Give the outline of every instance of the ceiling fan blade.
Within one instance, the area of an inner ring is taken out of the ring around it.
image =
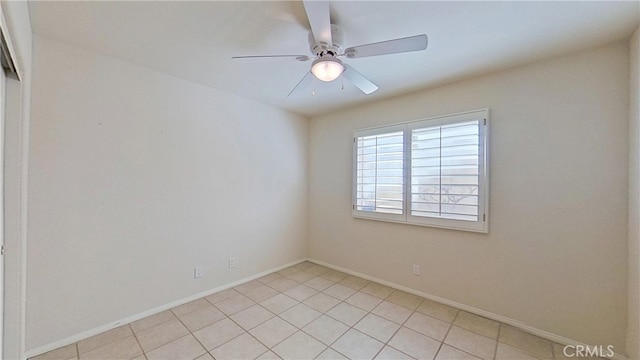
[[[378,86],[376,85],[354,69],[348,65],[344,64],[344,71],[342,75],[346,78],[355,86],[367,95],[368,95],[378,90]]]
[[[299,61],[307,61],[311,59],[309,56],[303,55],[258,55],[256,56],[238,56],[232,57],[232,60],[286,60],[293,59]]]
[[[298,83],[290,92],[287,96],[288,97],[295,93],[299,93],[301,90],[305,89],[312,83],[313,79],[313,75],[310,70],[307,73]]]
[[[357,58],[381,55],[417,51],[426,49],[428,44],[428,37],[424,34],[391,40],[363,45],[347,48],[344,53],[349,58]]]
[[[317,43],[324,43],[330,46],[332,45],[332,40],[330,16],[329,3],[325,1],[305,0],[303,2],[304,6],[314,38]]]

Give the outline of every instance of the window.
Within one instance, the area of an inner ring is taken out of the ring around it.
[[[481,110],[383,127],[356,131],[354,137],[353,213],[354,217],[481,232],[488,232],[488,203],[487,146],[488,110]]]

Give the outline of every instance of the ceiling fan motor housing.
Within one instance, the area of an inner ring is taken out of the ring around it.
[[[342,53],[342,47],[344,39],[344,34],[341,28],[334,24],[331,24],[331,30],[332,44],[328,44],[323,42],[316,42],[312,32],[309,33],[308,39],[310,47],[311,53],[319,57],[326,55],[336,56]]]

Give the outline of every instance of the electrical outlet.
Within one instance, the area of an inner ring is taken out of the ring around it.
[[[201,278],[203,275],[203,268],[201,267],[195,267],[194,270],[194,279]]]
[[[235,268],[237,264],[235,258],[229,258],[228,263],[228,267],[231,268]]]
[[[420,266],[417,264],[413,264],[412,273],[413,275],[418,276],[420,273]]]

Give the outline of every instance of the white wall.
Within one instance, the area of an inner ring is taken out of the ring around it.
[[[625,353],[627,294],[627,237],[629,53],[625,42],[540,62],[385,101],[381,101],[313,118],[310,126],[309,255],[313,258],[516,320],[543,331],[591,344],[613,344],[617,353]],[[351,218],[352,132],[356,129],[476,109],[485,107],[491,110],[490,151],[491,190],[490,203],[491,222],[488,235]],[[421,266],[421,276],[411,276],[411,266],[415,263]]]
[[[627,351],[631,359],[640,359],[640,28],[638,28],[630,40],[630,109],[629,138],[630,143],[629,150],[629,250],[628,316]]]
[[[21,76],[20,81],[12,78],[7,79],[5,101],[4,184],[4,234],[5,238],[4,275],[4,354],[0,354],[0,358],[9,359],[19,358],[23,349],[24,329],[24,278],[26,230],[25,216],[26,210],[26,167],[28,148],[28,135],[30,111],[32,33],[27,2],[1,1],[0,10],[5,21],[2,25],[13,52],[14,60]]]
[[[34,40],[34,60],[29,187],[29,222],[27,310],[27,351],[126,317],[306,257],[308,122],[306,118],[45,38],[36,36]],[[204,277],[194,281],[192,268],[204,265]],[[227,270],[227,257],[236,257],[238,268]]]

